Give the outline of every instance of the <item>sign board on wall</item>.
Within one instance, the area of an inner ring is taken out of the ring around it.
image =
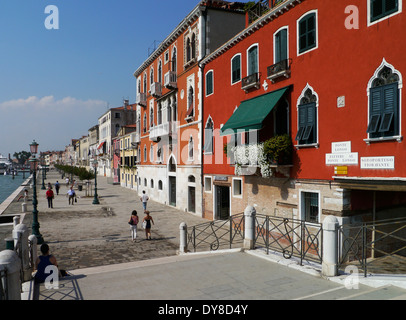
[[[361,169],[395,169],[395,157],[393,156],[389,156],[385,157],[361,157]]]
[[[336,165],[340,166],[345,165],[358,165],[358,153],[355,153],[351,152],[351,141],[345,141],[343,142],[333,142],[331,147],[332,153],[328,154],[326,154],[326,165]]]

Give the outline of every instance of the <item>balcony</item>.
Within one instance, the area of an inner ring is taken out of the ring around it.
[[[176,72],[172,71],[168,71],[164,76],[164,86],[169,89],[176,89],[177,87],[177,76]]]
[[[174,131],[175,133],[174,125],[175,123],[171,121],[172,122],[168,122],[161,124],[155,126],[150,128],[149,137],[150,140],[153,141],[158,141],[159,139],[160,138],[164,136],[171,135]]]
[[[267,70],[267,78],[272,81],[273,84],[277,79],[282,77],[287,78],[291,77],[290,76],[290,70],[289,59],[286,59],[268,67]]]
[[[246,91],[247,91],[252,88],[254,88],[259,89],[260,87],[259,77],[259,73],[255,73],[251,75],[242,79],[242,89]]]
[[[162,84],[158,82],[154,82],[151,86],[150,92],[152,96],[158,98],[162,96]]]
[[[140,142],[141,140],[141,138],[140,133],[136,132],[131,134],[131,145],[134,150]]]
[[[138,93],[136,97],[136,104],[146,107],[147,105],[146,93]]]

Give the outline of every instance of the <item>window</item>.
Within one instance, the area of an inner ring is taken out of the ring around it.
[[[144,112],[143,123],[143,132],[146,133],[147,129],[147,116],[146,112]]]
[[[241,55],[239,54],[235,56],[231,59],[232,84],[239,82],[241,79]]]
[[[186,114],[186,118],[193,117],[194,115],[194,91],[192,86],[190,86],[188,90],[188,102],[187,100],[188,105],[188,109]]]
[[[254,46],[252,46],[248,51],[248,76],[258,73],[258,46],[256,45]]]
[[[301,193],[302,197],[302,210],[301,215],[303,220],[307,222],[318,223],[319,221],[319,195],[318,193],[310,192],[303,192]]]
[[[150,148],[150,162],[153,162],[154,160],[154,154],[153,145],[151,145]]]
[[[158,104],[157,115],[157,125],[163,124],[162,123],[162,107],[161,103]]]
[[[145,144],[144,146],[144,162],[148,161],[147,160],[147,148]]]
[[[317,28],[316,13],[312,12],[304,16],[298,23],[298,44],[299,54],[303,53],[309,50],[317,47]]]
[[[287,36],[288,32],[287,28],[284,28],[277,33],[275,34],[274,43],[274,62],[275,64],[288,59],[288,41]]]
[[[158,183],[158,190],[163,190],[163,185],[162,180],[159,180]]]
[[[213,71],[210,71],[206,73],[206,96],[213,94],[214,89],[213,78]]]
[[[150,84],[153,84],[154,80],[154,70],[155,69],[151,68],[150,73]]]
[[[189,152],[188,153],[188,160],[192,161],[194,156],[194,144],[193,139],[194,138],[190,137],[188,148]]]
[[[305,145],[317,143],[317,97],[310,88],[304,92],[304,96],[300,99],[300,103],[298,107],[298,131],[295,139],[299,145]]]
[[[397,0],[370,0],[370,21],[373,22],[383,18],[399,11],[399,1]]]
[[[213,122],[211,118],[210,117],[207,121],[205,128],[204,137],[204,153],[213,153]]]
[[[154,186],[154,181],[152,178],[150,181],[150,186],[153,190]]]
[[[207,192],[212,192],[212,177],[205,177],[204,180],[204,191]]]
[[[143,77],[144,85],[144,91],[142,92],[146,93],[147,91],[147,73],[144,73],[144,79]]]
[[[391,137],[400,135],[399,98],[399,75],[393,72],[393,70],[387,66],[383,66],[378,73],[376,77],[371,83],[369,91],[369,119],[367,132],[370,138]]]
[[[176,72],[177,70],[177,63],[176,48],[174,48],[172,54],[172,71]]]
[[[160,60],[158,64],[158,83],[162,83],[162,61]]]
[[[242,197],[242,180],[240,179],[233,179],[233,185],[232,183],[233,189],[233,196],[236,197]]]

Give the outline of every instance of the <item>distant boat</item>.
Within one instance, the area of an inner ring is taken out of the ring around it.
[[[11,163],[8,158],[7,158],[0,154],[0,174],[7,174],[7,170]]]

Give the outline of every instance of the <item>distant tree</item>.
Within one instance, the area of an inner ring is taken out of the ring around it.
[[[13,155],[13,157],[17,159],[19,164],[21,165],[25,164],[26,161],[31,157],[31,153],[26,151],[23,151],[19,152],[15,152]]]

